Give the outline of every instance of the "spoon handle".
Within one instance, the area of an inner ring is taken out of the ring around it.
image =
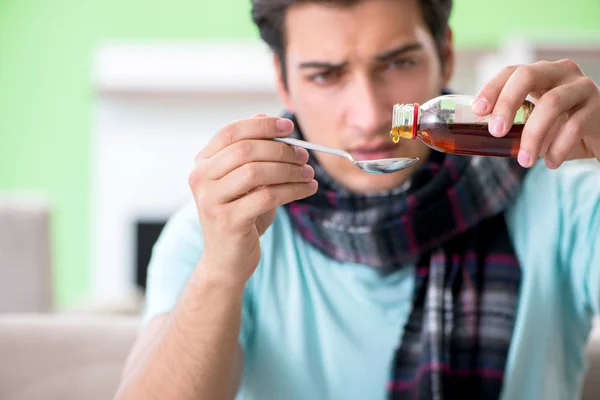
[[[341,150],[319,145],[313,143],[292,138],[273,138],[273,140],[285,143],[290,145],[327,153],[340,156],[345,158],[353,162],[354,160],[349,153]]]

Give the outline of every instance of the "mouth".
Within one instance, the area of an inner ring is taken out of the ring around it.
[[[398,149],[399,146],[397,144],[389,143],[381,143],[376,145],[367,145],[354,148],[348,152],[358,161],[363,161],[379,159],[392,158],[397,157]]]

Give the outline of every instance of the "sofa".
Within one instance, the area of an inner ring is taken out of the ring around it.
[[[53,286],[50,225],[51,221],[51,207],[43,197],[37,195],[11,194],[0,192],[0,313],[23,313],[28,312],[43,313],[52,310]]]
[[[114,398],[124,362],[135,340],[139,325],[139,318],[130,316],[86,315],[35,314],[0,315],[0,400],[105,400]]]
[[[113,398],[117,388],[124,362],[136,337],[139,327],[139,318],[131,316],[27,314],[7,315],[0,314],[0,400],[105,400]],[[583,400],[600,399],[600,330],[596,329],[591,336],[589,350],[590,366],[584,386]]]

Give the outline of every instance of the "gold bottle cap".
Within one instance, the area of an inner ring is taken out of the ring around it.
[[[393,106],[392,129],[390,133],[392,139],[396,144],[400,138],[411,139],[416,139],[417,135],[417,124],[418,120],[419,106],[416,102],[412,104],[397,104]]]

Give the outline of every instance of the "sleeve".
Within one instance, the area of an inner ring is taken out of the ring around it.
[[[561,265],[570,273],[572,282],[574,286],[573,291],[576,297],[576,302],[584,307],[584,312],[599,314],[600,310],[600,164],[595,161],[582,161],[567,163],[564,172],[559,175],[558,185],[560,196],[562,227],[563,231],[560,240],[560,249]]]
[[[148,268],[146,287],[145,304],[142,319],[144,325],[159,315],[170,312],[177,302],[181,292],[201,257],[204,242],[202,231],[196,212],[195,204],[191,203],[177,211],[168,221],[153,248]],[[244,349],[252,330],[253,320],[251,309],[251,281],[246,286],[243,298],[242,313],[242,324],[240,336],[240,343]]]

